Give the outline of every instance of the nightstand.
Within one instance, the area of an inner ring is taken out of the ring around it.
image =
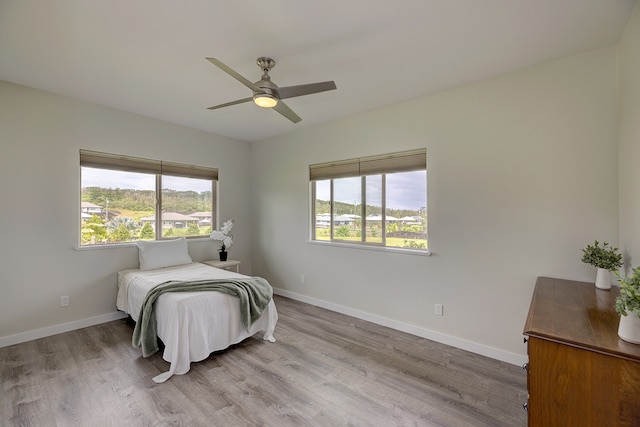
[[[213,260],[209,260],[205,261],[202,261],[202,263],[218,268],[230,271],[234,271],[239,274],[239,267],[242,261],[236,260],[229,260],[225,261]]]

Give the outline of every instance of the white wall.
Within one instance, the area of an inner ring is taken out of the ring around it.
[[[79,149],[82,148],[220,168],[219,196],[221,221],[232,216],[236,221],[234,232],[235,242],[231,250],[232,257],[243,260],[242,271],[250,271],[250,169],[246,166],[251,151],[248,143],[210,134],[0,81],[0,140],[3,148],[0,157],[0,199],[2,203],[0,222],[2,253],[0,258],[0,344],[6,345],[23,339],[14,335],[29,331],[34,336],[60,331],[54,327],[60,324],[107,319],[115,313],[116,271],[138,266],[137,247],[106,249],[76,250],[79,230]],[[217,258],[217,246],[209,240],[190,243],[190,252],[195,260]],[[62,295],[70,296],[70,306],[62,309],[59,303]]]
[[[620,236],[621,248],[624,252],[627,270],[629,267],[640,268],[640,3],[635,8],[623,35],[619,48],[620,66],[620,116],[619,139],[619,159],[620,181],[619,191],[620,205]]]
[[[254,274],[265,276],[286,295],[355,313],[431,337],[455,343],[504,360],[518,361],[527,353],[521,335],[537,275],[592,281],[596,270],[580,262],[581,248],[596,239],[618,245],[616,49],[612,47],[538,66],[496,78],[426,96],[331,123],[255,143],[252,148],[254,174],[252,187],[255,206],[253,253]],[[427,148],[429,248],[435,255],[427,257],[339,247],[329,247],[308,243],[309,203],[308,164],[411,149]],[[444,303],[444,317],[434,316],[434,303]],[[306,275],[307,284],[300,284],[300,274]]]
[[[634,162],[640,155],[640,103],[639,14],[637,6],[620,45],[620,113],[618,117],[616,48],[608,48],[420,98],[251,145],[221,137],[15,85],[0,81],[0,201],[0,233],[4,253],[0,256],[0,346],[113,317],[115,309],[116,271],[138,265],[135,247],[77,251],[79,188],[78,149],[83,148],[216,167],[220,169],[220,219],[235,218],[233,257],[243,260],[242,272],[267,277],[279,292],[513,362],[525,355],[521,334],[536,276],[542,275],[592,281],[595,271],[580,262],[580,248],[597,239],[621,245],[636,266],[640,257],[640,174]],[[428,149],[429,244],[435,255],[428,257],[316,245],[307,242],[309,217],[308,164],[415,148]],[[204,242],[194,242],[189,248],[196,261],[216,257],[215,248]],[[444,317],[433,316],[433,304],[444,303]],[[70,295],[71,307],[59,308],[59,296]],[[300,274],[306,274],[307,284],[299,284]]]

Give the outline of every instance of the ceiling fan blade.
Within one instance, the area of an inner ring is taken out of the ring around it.
[[[328,81],[324,82],[307,84],[277,88],[277,92],[280,99],[286,99],[325,91],[334,90],[337,88],[333,81]]]
[[[255,86],[253,82],[250,81],[226,65],[217,59],[215,58],[205,58],[210,62],[215,65],[228,74],[246,86],[253,91],[254,90],[258,90],[258,87]]]
[[[251,101],[254,99],[250,97],[226,103],[210,107],[206,109],[212,110],[226,107]]]
[[[302,119],[282,101],[279,101],[273,109],[294,123],[299,123]]]

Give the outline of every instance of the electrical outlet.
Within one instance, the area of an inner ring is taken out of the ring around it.
[[[443,316],[443,305],[441,304],[435,304],[435,315],[439,316]]]
[[[305,284],[306,282],[306,277],[303,273],[300,277],[300,284]]]
[[[69,306],[70,302],[69,296],[61,296],[60,299],[60,306],[63,307]]]

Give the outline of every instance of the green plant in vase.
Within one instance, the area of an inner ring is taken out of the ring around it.
[[[602,245],[596,240],[593,245],[587,245],[586,248],[582,249],[583,255],[580,261],[594,266],[598,269],[596,279],[596,287],[603,289],[610,289],[611,285],[610,276],[609,272],[619,269],[622,265],[622,254],[620,253],[618,248],[610,246],[606,241]]]
[[[617,271],[615,273],[620,283],[620,293],[615,302],[615,310],[621,315],[618,334],[622,339],[636,344],[640,344],[640,267],[632,270],[632,274],[622,277]]]

